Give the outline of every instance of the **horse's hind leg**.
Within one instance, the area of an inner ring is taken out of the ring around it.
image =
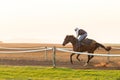
[[[73,64],[72,57],[72,56],[76,54],[74,53],[73,52],[70,56],[70,60],[71,64]]]
[[[88,55],[88,59],[86,63],[85,62],[84,66],[87,66],[89,62],[94,56],[92,55]],[[92,53],[94,52],[90,52],[88,53]]]
[[[88,55],[88,59],[86,63],[85,62],[84,66],[87,66],[90,60],[90,57],[92,56]]]
[[[80,63],[81,59],[79,59],[80,54],[77,54],[76,58]]]

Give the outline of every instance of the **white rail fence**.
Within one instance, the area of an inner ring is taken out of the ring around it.
[[[120,48],[112,47],[113,48],[111,49],[120,50]]]
[[[48,50],[52,50],[52,48],[44,47],[40,47],[26,48],[10,48],[6,47],[8,48],[4,47],[0,47],[0,54],[14,54],[18,53],[16,54],[21,53],[29,53],[38,52],[45,51],[45,60],[47,60],[47,52]],[[1,50],[2,50],[2,51],[1,52]],[[12,50],[12,51],[11,52],[11,50]]]
[[[2,52],[3,54],[8,53],[6,54],[11,53],[13,53],[11,54],[16,53],[26,53],[37,52],[49,50],[53,49],[51,48],[46,48],[48,49],[43,49],[31,50],[19,51],[0,51],[0,55]]]
[[[56,56],[55,58],[56,54],[55,56],[56,52],[56,51],[60,51],[65,52],[79,54],[87,55],[100,56],[107,57],[108,62],[110,62],[109,56],[110,57],[120,57],[120,54],[111,54],[109,50],[107,54],[97,54],[99,53],[95,54],[96,53],[92,54],[94,53],[81,52],[76,52],[69,49],[61,48],[59,48],[53,47],[53,67],[56,67]],[[113,49],[117,50],[115,49],[120,50],[120,48],[111,48]]]
[[[22,48],[16,48],[4,47],[0,47],[0,49],[9,50],[29,50],[33,49],[31,50],[36,49],[43,49],[47,47],[38,47],[26,48],[28,47]]]
[[[7,54],[5,53],[9,54],[13,53],[11,54],[16,53],[25,53],[38,52],[45,51],[45,60],[47,60],[47,51],[49,50],[53,50],[53,61],[52,59],[53,63],[53,67],[56,67],[56,51],[58,51],[70,53],[80,54],[87,55],[100,56],[108,57],[107,58],[109,63],[109,57],[120,57],[120,54],[111,54],[109,51],[108,54],[96,54],[84,52],[76,52],[69,49],[62,48],[50,47],[51,48],[46,47],[42,47],[28,48],[12,48],[0,47],[0,49],[9,50],[8,51],[1,51],[0,50],[0,54]],[[111,49],[120,50],[120,48],[113,48]],[[12,50],[14,51],[9,51],[10,50]]]
[[[65,49],[57,48],[58,51],[66,52],[71,53],[80,54],[89,55],[98,56],[111,57],[120,57],[120,54],[96,54],[84,52],[77,52]]]

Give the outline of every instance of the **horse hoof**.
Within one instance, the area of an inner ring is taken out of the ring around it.
[[[87,63],[86,63],[82,66],[87,66],[89,64]]]

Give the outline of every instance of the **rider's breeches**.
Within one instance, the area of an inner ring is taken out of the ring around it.
[[[81,35],[78,39],[80,42],[83,40],[87,37],[87,33],[84,33],[86,34]]]

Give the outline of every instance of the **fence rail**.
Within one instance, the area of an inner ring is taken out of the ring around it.
[[[12,54],[21,53],[25,53],[38,52],[45,51],[45,60],[47,60],[47,52],[48,50],[52,50],[53,48],[44,47],[40,47],[26,48],[10,48],[6,47],[8,48],[4,47],[0,47],[0,49],[10,50],[14,50],[12,51],[0,51],[0,54]],[[15,51],[16,49],[17,51]],[[20,51],[18,51],[18,50],[19,50]]]
[[[112,47],[113,48],[111,49],[120,50],[120,48]]]
[[[52,50],[52,48],[46,48],[48,49],[43,49],[31,50],[19,51],[0,51],[0,54],[5,54],[6,52],[6,54],[10,53],[14,54],[12,53],[26,53],[37,52],[49,50]]]
[[[12,48],[8,47],[10,48],[6,47],[0,47],[0,49],[4,49],[11,50],[27,50],[40,49],[44,49],[46,47],[37,47],[25,48]]]
[[[56,50],[64,52],[72,53],[79,54],[89,55],[98,56],[113,57],[120,57],[120,54],[96,54],[84,52],[77,52],[65,49],[57,48]]]

